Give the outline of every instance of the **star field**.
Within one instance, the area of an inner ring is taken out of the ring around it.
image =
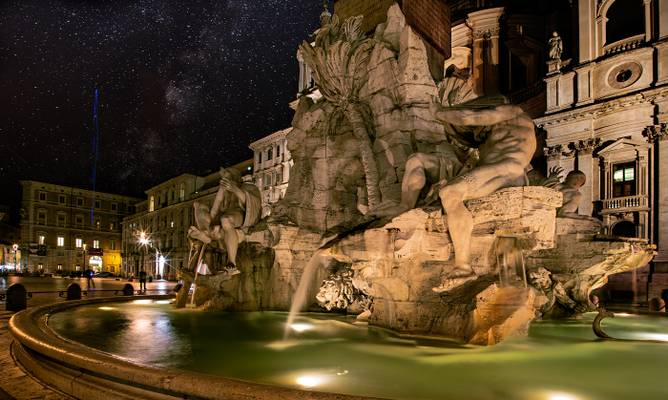
[[[92,186],[93,93],[96,87],[100,90],[100,134],[97,189],[136,195],[153,185],[182,173],[202,173],[252,157],[248,144],[272,132],[289,126],[292,113],[287,104],[294,99],[297,91],[298,68],[295,56],[298,44],[316,28],[322,2],[313,0],[193,0],[183,1],[137,0],[133,1],[12,0],[0,2],[0,185],[18,190],[17,179],[35,179],[87,188]]]

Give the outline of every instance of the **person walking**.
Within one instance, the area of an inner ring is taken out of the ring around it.
[[[146,290],[147,274],[145,270],[143,268],[139,273],[139,279],[140,287],[140,291],[145,292]]]
[[[95,288],[95,283],[93,278],[94,274],[94,272],[92,269],[88,269],[84,272],[86,273],[87,283],[87,287],[88,289]]]

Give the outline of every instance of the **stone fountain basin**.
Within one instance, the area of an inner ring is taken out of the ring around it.
[[[73,301],[42,306],[19,312],[10,319],[9,328],[15,340],[12,344],[12,353],[25,370],[47,385],[76,398],[93,400],[124,399],[176,399],[191,398],[241,400],[262,399],[295,400],[303,399],[324,400],[373,399],[369,397],[353,396],[286,388],[173,369],[158,368],[131,363],[113,355],[63,338],[54,332],[47,324],[48,317],[52,314],[83,305],[125,302],[140,299],[158,300],[174,298],[171,296],[137,296],[132,298],[118,297]],[[138,340],[151,340],[148,338],[138,338]]]
[[[501,398],[526,399],[566,398],[619,400],[628,398],[663,399],[666,392],[662,384],[662,361],[668,354],[668,337],[668,318],[623,315],[604,321],[606,332],[632,341],[599,341],[591,330],[592,313],[580,319],[535,322],[528,337],[514,339],[493,347],[435,343],[425,339],[402,339],[392,336],[386,341],[373,340],[380,332],[371,329],[366,333],[349,335],[350,331],[367,332],[366,328],[342,324],[341,319],[317,314],[304,315],[302,322],[318,325],[312,333],[296,334],[297,346],[281,350],[264,346],[281,337],[284,314],[266,313],[224,313],[217,319],[218,312],[178,311],[167,305],[123,304],[132,300],[166,299],[162,297],[137,297],[59,304],[19,314],[10,324],[17,340],[13,349],[16,360],[43,382],[76,398],[151,399],[196,398],[247,399],[355,399],[370,398],[285,388],[282,369],[300,374],[337,366],[346,370],[343,377],[333,376],[331,383],[315,386],[323,390],[361,394],[396,399],[457,399],[488,400]],[[183,344],[193,340],[205,345],[187,349],[186,362],[173,362]],[[184,332],[179,321],[189,320],[191,338],[185,342],[169,332]],[[129,324],[110,325],[104,315],[112,317],[118,313],[132,317]],[[157,358],[136,355],[147,343],[161,355]],[[195,370],[208,373],[192,372],[192,361],[204,363],[203,356],[216,362]],[[113,345],[114,337],[131,338],[121,350]],[[160,315],[171,315],[172,328],[162,326]],[[205,339],[201,330],[209,332],[213,327],[222,330]],[[159,340],[160,336],[174,339],[172,348]],[[157,368],[166,358],[176,368]],[[143,322],[152,327],[136,329]],[[269,384],[251,383],[257,379]],[[360,383],[370,391],[360,390]]]

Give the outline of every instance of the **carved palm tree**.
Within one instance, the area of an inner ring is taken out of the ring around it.
[[[354,135],[359,141],[362,164],[364,169],[369,208],[373,209],[380,203],[379,178],[371,142],[370,125],[366,118],[365,105],[359,101],[359,91],[367,79],[367,67],[374,41],[365,37],[361,29],[362,16],[348,18],[339,30],[337,26],[330,27],[329,32],[336,36],[323,41],[323,45],[314,47],[306,42],[301,44],[300,49],[305,61],[313,72],[314,79],[325,100],[333,104],[336,108],[336,112],[342,113],[352,126]],[[338,19],[334,19],[332,24],[338,24]],[[337,31],[338,35],[332,33]]]

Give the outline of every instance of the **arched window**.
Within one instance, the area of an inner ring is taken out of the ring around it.
[[[612,235],[616,236],[625,237],[636,237],[636,228],[635,224],[629,221],[620,221],[615,224],[612,228]]]
[[[615,0],[608,8],[605,16],[607,20],[605,30],[605,45],[610,44],[618,41],[624,39],[645,33],[645,23],[644,18],[645,8],[643,0]]]

